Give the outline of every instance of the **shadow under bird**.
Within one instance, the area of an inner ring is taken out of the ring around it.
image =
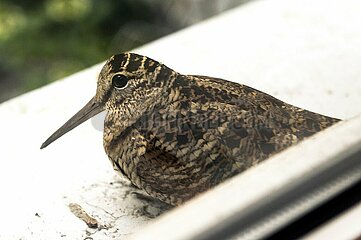
[[[262,161],[270,156],[335,123],[340,120],[308,111],[288,104],[267,94],[247,86],[217,78],[192,75],[183,75],[150,58],[132,53],[123,53],[111,57],[103,67],[98,78],[96,94],[85,106],[44,142],[41,148],[45,147],[66,133],[93,116],[103,111],[107,111],[104,125],[103,146],[115,169],[125,176],[137,187],[143,190],[151,196],[172,205],[177,205]]]

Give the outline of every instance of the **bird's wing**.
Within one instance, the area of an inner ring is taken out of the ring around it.
[[[225,148],[225,152],[230,153],[233,157],[240,156],[253,164],[265,158],[274,153],[278,152],[299,141],[339,121],[338,119],[328,117],[299,108],[286,103],[270,95],[247,86],[217,78],[201,76],[191,76],[197,79],[195,87],[202,87],[208,97],[207,101],[200,103],[200,108],[206,110],[205,112],[201,111],[193,118],[203,119],[203,122],[211,122],[206,119],[216,119],[218,123],[219,136],[221,136],[222,147]],[[223,120],[224,124],[220,124]]]
[[[299,108],[286,103],[268,94],[245,85],[240,84],[217,78],[202,76],[192,76],[197,78],[208,87],[204,90],[210,89],[216,93],[212,100],[237,106],[236,108],[240,111],[246,111],[246,115],[241,118],[246,121],[255,120],[255,122],[248,124],[250,127],[254,127],[262,129],[266,126],[277,132],[283,132],[286,130],[287,134],[291,131],[297,138],[302,139],[326,128],[341,120],[329,117]]]

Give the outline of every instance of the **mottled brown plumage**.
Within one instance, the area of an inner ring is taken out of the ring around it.
[[[144,190],[150,195],[172,205],[177,205],[262,161],[270,156],[335,123],[339,120],[301,109],[283,102],[267,94],[247,86],[217,78],[201,76],[189,76],[180,74],[160,63],[149,58],[131,53],[126,53],[113,56],[105,64],[99,76],[96,95],[87,105],[44,143],[43,148],[68,131],[99,112],[107,110],[104,128],[104,148],[115,169],[119,171],[137,187]]]

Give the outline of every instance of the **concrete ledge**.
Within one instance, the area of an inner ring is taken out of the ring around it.
[[[1,199],[0,210],[2,216],[0,238],[10,239],[81,239],[90,236],[94,239],[104,239],[121,238],[138,231],[155,217],[164,211],[164,206],[139,200],[129,193],[133,191],[113,171],[102,148],[102,133],[89,121],[65,136],[45,150],[39,151],[40,145],[46,138],[94,95],[99,64],[55,83],[6,102],[0,105],[1,155],[0,179]],[[307,0],[301,1],[276,0],[272,1],[256,1],[154,42],[135,51],[163,62],[179,72],[215,76],[243,83],[271,94],[285,101],[309,110],[344,119],[350,118],[361,112],[361,71],[359,65],[361,58],[359,24],[361,20],[361,4],[358,0],[336,1],[321,0],[317,1]],[[73,202],[80,204],[86,211],[108,227],[101,230],[90,229],[70,212],[67,205]],[[295,171],[301,166],[294,165]]]

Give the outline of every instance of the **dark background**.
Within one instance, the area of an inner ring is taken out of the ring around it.
[[[0,102],[69,75],[90,66],[103,61],[113,54],[129,50],[195,23],[245,2],[246,0],[142,0],[126,0],[118,1],[104,0],[100,1],[92,0],[40,0],[36,1],[24,0],[1,0],[0,5]]]

